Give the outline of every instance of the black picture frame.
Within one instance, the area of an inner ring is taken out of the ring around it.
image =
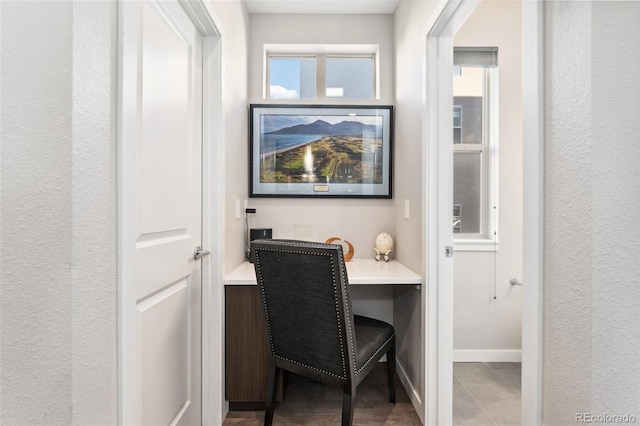
[[[393,107],[388,105],[311,105],[251,104],[249,110],[249,197],[284,197],[349,198],[392,198],[393,128]]]

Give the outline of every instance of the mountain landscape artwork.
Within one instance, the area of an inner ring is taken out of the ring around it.
[[[383,118],[375,115],[360,116],[344,115],[337,116],[262,114],[261,119],[260,148],[260,183],[283,183],[360,184],[364,183],[379,184],[383,182]]]

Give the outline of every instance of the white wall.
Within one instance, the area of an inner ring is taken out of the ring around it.
[[[499,246],[497,252],[460,251],[457,245],[454,261],[454,360],[480,361],[505,360],[499,356],[515,356],[510,351],[521,349],[521,325],[522,287],[509,285],[510,278],[522,279],[522,81],[521,4],[517,1],[496,1],[486,0],[481,2],[454,37],[454,46],[498,46],[499,116],[499,179]],[[494,278],[497,298],[494,300]]]
[[[640,4],[636,2],[550,2],[545,5],[545,212],[543,420],[545,424],[575,424],[575,413],[630,414],[640,418],[640,321],[638,277],[640,273],[640,224],[636,213],[640,200],[640,170],[637,165],[640,158],[640,127],[637,118],[640,114],[640,82],[635,71],[640,67],[640,56],[632,46],[640,37]]]
[[[400,0],[394,18],[396,115],[395,127],[396,145],[394,166],[395,174],[394,221],[396,255],[403,263],[415,271],[422,273],[425,254],[422,250],[423,233],[427,231],[422,228],[423,213],[422,204],[424,190],[423,183],[423,154],[426,149],[424,121],[425,113],[426,44],[427,26],[437,2],[421,2]],[[422,414],[421,406],[425,406],[426,391],[423,387],[422,378],[425,367],[421,344],[428,338],[421,316],[426,307],[421,304],[421,291],[428,291],[423,284],[420,291],[408,286],[394,288],[394,323],[397,335],[397,358],[413,389],[412,399],[418,407],[418,413]],[[404,200],[409,200],[409,220],[404,219]]]
[[[116,74],[116,4],[112,2],[18,2],[2,1],[1,6],[2,75],[1,219],[0,236],[2,246],[1,271],[1,406],[0,423],[7,424],[115,424],[117,419],[116,232],[116,151],[115,114]]]
[[[264,44],[379,44],[381,100],[373,101],[357,101],[358,104],[393,104],[393,23],[391,15],[251,15],[250,50],[249,98],[252,103],[282,103],[282,100],[270,101],[262,98]],[[356,258],[372,258],[375,253],[373,249],[375,238],[380,232],[389,232],[393,237],[392,200],[340,199],[299,199],[251,198],[248,205],[257,209],[257,214],[249,216],[249,227],[273,227],[273,238],[291,238],[323,241],[332,236],[348,240],[354,245]],[[246,183],[248,153],[235,164],[235,175]],[[246,149],[248,142],[246,138],[237,142]],[[315,100],[311,103],[341,103],[336,100],[325,102]],[[248,190],[245,184],[243,198],[247,199]]]
[[[225,250],[224,263],[225,273],[230,272],[244,260],[244,221],[235,218],[235,199],[246,199],[248,180],[246,169],[248,154],[248,112],[247,108],[248,90],[248,30],[249,16],[243,2],[214,0],[210,2],[215,14],[221,35],[222,45],[222,92],[224,159],[223,163],[225,180],[225,197],[224,201],[225,229],[218,231],[224,233]]]

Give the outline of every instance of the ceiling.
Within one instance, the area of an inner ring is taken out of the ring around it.
[[[399,1],[400,0],[245,0],[249,13],[254,14],[393,14]]]

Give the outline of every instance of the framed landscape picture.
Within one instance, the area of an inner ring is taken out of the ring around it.
[[[392,198],[392,188],[393,106],[271,105],[273,104],[250,105],[250,127],[249,192],[251,197],[307,197]]]

